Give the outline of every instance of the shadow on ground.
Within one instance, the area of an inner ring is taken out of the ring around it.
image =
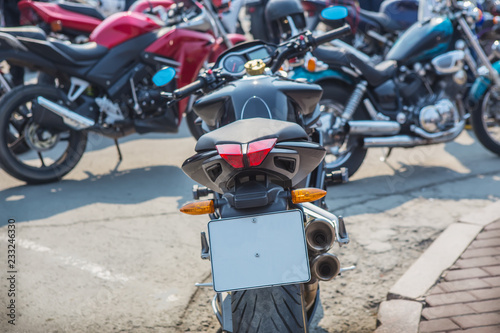
[[[176,201],[180,205],[192,199],[191,190],[193,182],[184,174],[180,168],[173,166],[156,166],[113,172],[103,175],[95,175],[87,173],[88,177],[82,180],[63,180],[56,183],[32,186],[25,185],[9,188],[0,192],[0,212],[6,212],[20,221],[27,221],[48,218],[57,214],[96,203],[125,204],[135,204],[161,197],[182,197]],[[5,225],[6,221],[0,220],[0,226]]]

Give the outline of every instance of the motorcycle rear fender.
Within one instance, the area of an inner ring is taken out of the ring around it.
[[[476,79],[469,92],[468,99],[469,104],[473,106],[478,105],[483,98],[486,93],[491,86],[491,81],[489,78],[482,76],[478,76]],[[494,69],[500,74],[500,60],[492,64]]]
[[[51,62],[31,52],[18,49],[4,49],[3,46],[4,44],[0,42],[0,60],[5,60],[11,65],[17,65],[23,67],[29,68],[35,70],[42,70],[49,74],[55,74],[57,70]]]
[[[3,50],[14,49],[12,50],[28,51],[28,49],[15,37],[7,33],[1,32],[0,33],[0,49]]]
[[[21,13],[21,24],[33,25],[35,22],[26,21],[26,18],[30,16],[25,14],[31,10],[35,11],[40,18],[45,22],[49,24],[52,22],[60,21],[64,28],[91,33],[102,21],[96,18],[63,9],[56,3],[50,3],[27,0],[22,0],[18,3],[18,7]]]

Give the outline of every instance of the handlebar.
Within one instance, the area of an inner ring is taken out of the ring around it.
[[[311,33],[309,32],[302,34],[286,43],[287,49],[280,53],[278,57],[270,70],[275,73],[282,65],[286,59],[305,54],[306,52],[311,50],[322,44],[341,37],[351,32],[351,28],[348,24],[344,24],[342,27],[332,30],[320,36],[316,37],[312,37]]]
[[[204,88],[206,83],[206,79],[204,77],[200,77],[199,79],[181,88],[177,89],[173,92],[173,95],[174,99],[178,99],[179,100],[184,98],[190,95],[200,89]]]
[[[341,27],[330,31],[318,37],[312,37],[311,33],[307,32],[296,37],[281,45],[287,47],[280,52],[271,69],[272,72],[276,72],[281,66],[285,60],[297,56],[302,55],[322,44],[341,37],[350,33],[352,28],[347,24],[345,24]],[[202,76],[201,76],[195,81],[185,86],[174,91],[171,96],[175,100],[180,100],[192,94],[201,89],[205,88],[216,81],[217,81],[216,75],[211,70]]]
[[[330,31],[320,36],[316,37],[313,39],[314,47],[318,47],[317,46],[333,40],[342,37],[351,33],[351,28],[349,24],[344,24],[343,26],[337,29],[333,30]]]

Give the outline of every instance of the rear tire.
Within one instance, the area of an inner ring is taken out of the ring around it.
[[[320,103],[324,108],[321,118],[323,122],[322,127],[325,143],[324,145],[327,150],[327,154],[325,158],[325,168],[327,173],[339,170],[344,167],[348,169],[349,178],[358,170],[363,162],[367,152],[367,149],[363,147],[363,138],[359,136],[353,136],[347,135],[340,139],[336,138],[332,140],[328,136],[326,132],[330,127],[330,120],[334,117],[333,113],[342,113],[347,102],[352,93],[352,89],[347,88],[331,82],[319,82],[324,91],[322,99]],[[354,112],[353,120],[365,120],[369,119],[361,106]]]
[[[287,285],[284,286],[238,291],[232,293],[231,301],[232,305],[233,327],[233,332],[247,332],[251,333],[280,332],[294,333],[307,331],[307,318],[302,293],[301,285]]]
[[[191,110],[186,113],[186,120],[189,130],[193,137],[197,140],[204,134],[204,132],[201,126],[202,125],[195,122],[198,117],[194,111],[192,110]]]
[[[471,121],[474,132],[477,138],[483,146],[495,154],[500,155],[500,100],[497,100],[491,96],[491,92],[489,90],[485,95],[479,107],[471,115]]]
[[[60,131],[44,127],[36,123],[33,118],[32,106],[36,103],[35,101],[38,96],[42,96],[52,101],[61,102],[61,91],[53,86],[27,85],[15,88],[4,96],[0,108],[0,165],[7,173],[16,178],[31,184],[47,183],[59,180],[74,168],[81,158],[86,148],[87,136],[86,132],[70,130]],[[20,156],[16,155],[15,146],[12,141],[11,133],[14,127],[16,128],[18,142],[25,141],[31,148],[30,153]]]

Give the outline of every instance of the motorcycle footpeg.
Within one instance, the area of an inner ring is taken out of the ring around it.
[[[356,269],[357,267],[354,265],[351,266],[342,268],[340,268],[339,275],[344,272]]]
[[[206,187],[195,185],[193,185],[192,192],[194,201],[195,200],[197,200],[203,197],[205,197],[209,195],[214,193],[214,191]]]
[[[338,222],[339,228],[338,232],[340,239],[349,239],[348,234],[346,230],[345,224],[344,220],[342,216],[338,216]]]
[[[210,255],[208,242],[206,237],[206,233],[205,232],[201,232],[201,259],[205,260],[209,260],[210,259]]]
[[[326,181],[330,184],[343,184],[348,182],[349,180],[348,168],[341,168],[340,170],[334,171],[326,175]]]

